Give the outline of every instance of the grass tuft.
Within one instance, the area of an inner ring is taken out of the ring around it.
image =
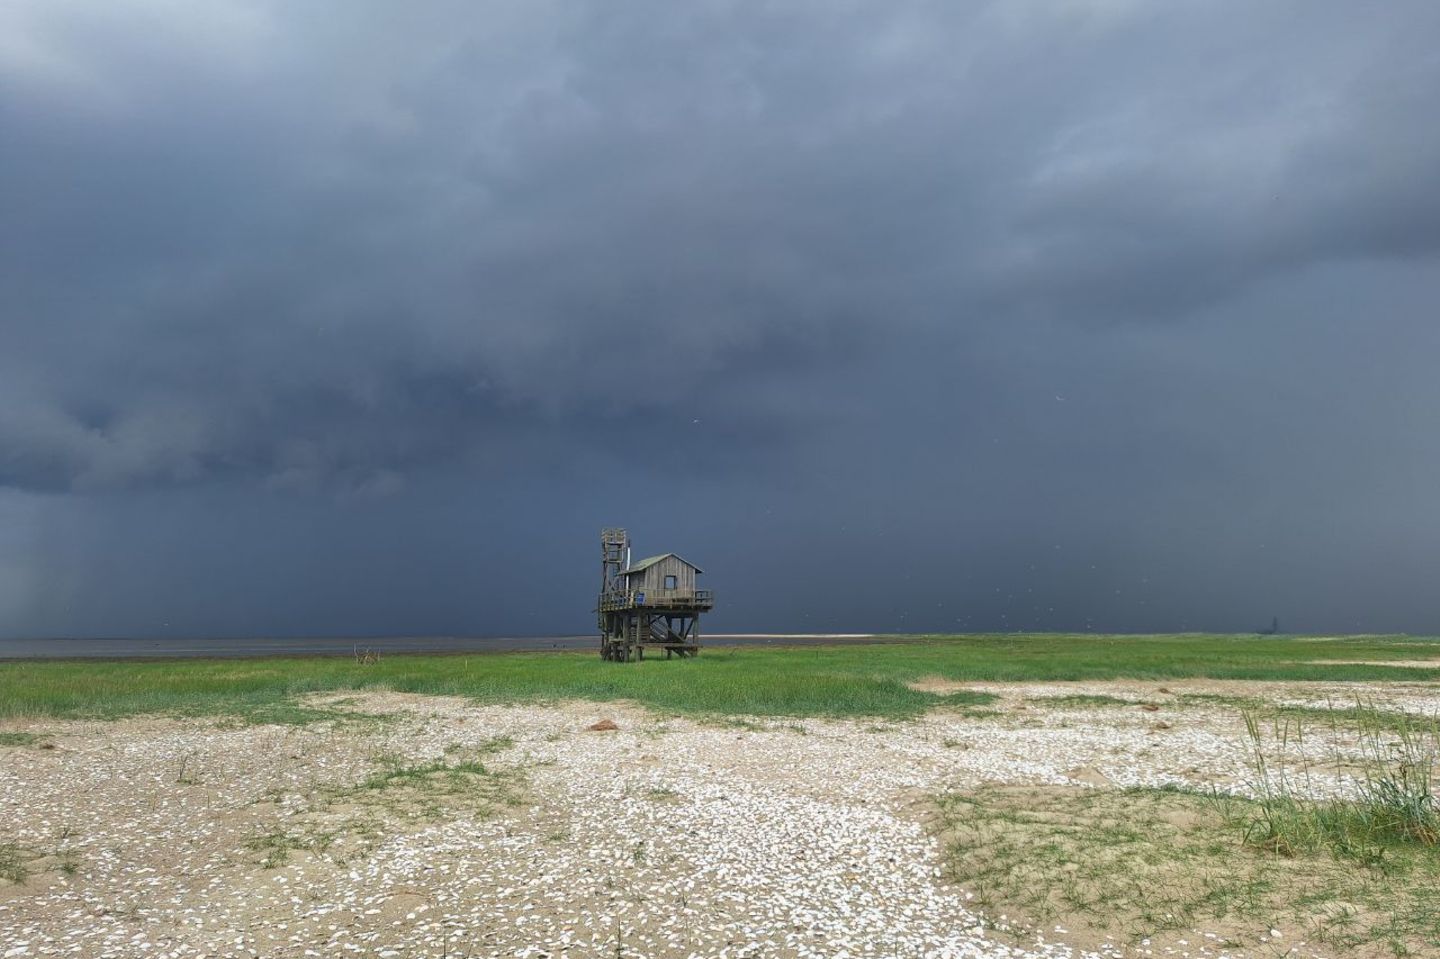
[[[277,829],[270,832],[252,837],[245,842],[245,849],[262,854],[259,864],[265,870],[278,868],[288,862],[292,851],[303,851],[321,853],[328,849],[337,837],[334,833],[309,833],[293,832]]]
[[[0,880],[15,884],[22,884],[30,874],[26,864],[26,859],[20,846],[12,843],[0,843]]]
[[[1253,775],[1252,788],[1260,800],[1244,825],[1248,843],[1287,856],[1322,850],[1381,869],[1395,870],[1397,859],[1407,858],[1418,849],[1428,854],[1440,847],[1440,807],[1433,786],[1440,763],[1440,724],[1377,710],[1360,703],[1353,710],[1336,711],[1328,718],[1336,735],[1348,724],[1355,724],[1360,754],[1357,796],[1319,800],[1314,797],[1312,764],[1302,757],[1298,771],[1287,767],[1284,756],[1294,748],[1303,750],[1306,734],[1302,721],[1286,717],[1273,720],[1267,725],[1253,713],[1244,714]],[[1336,756],[1336,767],[1344,768],[1345,760]]]
[[[0,731],[0,747],[25,747],[34,746],[45,738],[35,733],[13,731]]]
[[[1068,694],[1066,695],[1034,697],[1030,701],[1038,705],[1058,707],[1083,708],[1091,707],[1132,706],[1140,705],[1138,701],[1102,694]]]

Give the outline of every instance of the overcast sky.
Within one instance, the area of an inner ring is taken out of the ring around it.
[[[8,0],[0,3],[0,635],[579,633],[592,630],[600,526],[628,525],[639,554],[674,550],[702,566],[719,602],[710,630],[1257,629],[1440,632],[1440,6],[1434,0],[815,2]]]

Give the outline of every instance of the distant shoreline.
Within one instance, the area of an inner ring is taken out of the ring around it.
[[[392,655],[432,655],[554,651],[585,651],[598,648],[598,638],[593,634],[565,636],[511,637],[256,637],[229,639],[178,638],[76,638],[0,639],[0,662],[47,660],[245,658],[350,655],[357,649]],[[901,642],[901,637],[885,638],[878,634],[832,633],[771,633],[729,634],[717,633],[702,637],[706,646],[799,646],[858,641]]]

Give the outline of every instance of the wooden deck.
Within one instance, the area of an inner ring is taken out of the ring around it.
[[[683,590],[677,589],[646,589],[623,592],[612,592],[604,594],[599,598],[598,612],[611,612],[634,609],[644,609],[658,611],[669,610],[699,612],[712,610],[714,603],[713,591],[706,589]]]

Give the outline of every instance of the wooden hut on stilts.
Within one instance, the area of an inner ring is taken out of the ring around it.
[[[601,657],[621,663],[644,658],[646,650],[664,650],[666,656],[697,656],[700,649],[700,614],[713,608],[713,592],[696,586],[701,570],[676,554],[667,552],[632,563],[627,530],[616,528],[602,529],[602,584],[596,611],[601,635]]]

